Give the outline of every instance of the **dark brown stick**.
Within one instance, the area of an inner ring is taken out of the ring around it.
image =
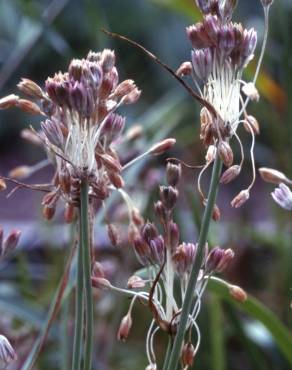
[[[153,60],[159,65],[170,73],[188,92],[191,96],[201,104],[207,108],[214,117],[217,117],[218,115],[215,109],[212,104],[211,104],[196,93],[194,92],[192,88],[167,65],[163,62],[155,55],[140,44],[122,35],[105,30],[107,29],[102,29],[102,33],[103,32],[109,36],[115,38],[125,41],[129,43],[143,52]]]

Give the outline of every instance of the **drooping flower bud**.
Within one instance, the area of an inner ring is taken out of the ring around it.
[[[192,71],[192,64],[189,62],[183,62],[177,70],[176,73],[179,77],[183,77],[189,75],[191,75]]]
[[[291,184],[291,181],[287,178],[285,174],[277,170],[271,168],[261,167],[263,168],[259,168],[259,172],[262,179],[267,182],[270,183],[277,184],[277,185],[281,183]]]
[[[141,277],[134,275],[128,279],[127,286],[130,289],[136,289],[143,288],[146,284],[144,280]]]
[[[222,184],[227,184],[234,180],[240,173],[241,169],[242,168],[238,165],[234,165],[230,167],[221,175],[220,182]]]
[[[126,341],[126,340],[128,337],[130,330],[132,326],[132,320],[131,315],[129,312],[128,314],[124,316],[121,322],[117,335],[117,339],[120,341]]]
[[[244,121],[243,124],[245,129],[249,134],[252,128],[253,133],[257,135],[260,133],[260,128],[259,124],[257,120],[254,116],[250,115],[246,116]]]
[[[255,86],[251,81],[243,86],[242,90],[247,97],[251,99],[250,100],[258,102],[260,97],[258,91]]]
[[[235,208],[238,208],[242,206],[249,198],[249,191],[250,190],[247,189],[243,190],[237,195],[235,197],[231,202],[231,206]]]
[[[218,146],[218,153],[221,159],[226,167],[230,167],[232,165],[233,161],[233,152],[228,142],[224,141],[220,141],[219,145]]]
[[[16,106],[17,101],[18,103],[19,98],[18,96],[14,94],[11,94],[5,97],[0,99],[0,109],[8,109],[12,107]]]
[[[189,367],[193,366],[194,359],[195,355],[195,349],[192,343],[190,341],[183,346],[181,356],[182,363],[184,367]]]

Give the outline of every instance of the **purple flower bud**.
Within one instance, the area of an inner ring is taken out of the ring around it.
[[[164,261],[165,255],[165,246],[163,237],[160,234],[159,236],[154,238],[155,239],[150,240],[149,244],[151,252],[151,258],[153,263],[155,264],[162,265]]]
[[[197,250],[197,246],[192,243],[182,243],[176,250],[173,256],[173,260],[175,264],[176,269],[179,275],[182,277],[186,274],[189,274],[192,268],[192,266],[194,262]]]
[[[162,202],[160,201],[159,201],[154,204],[154,208],[155,212],[159,218],[161,223],[164,223],[166,220],[166,215],[167,213],[165,208]]]
[[[206,81],[211,73],[213,64],[213,60],[212,53],[211,49],[207,48],[209,49],[204,49],[192,51],[192,62],[194,70],[196,74],[201,80]]]
[[[159,235],[156,227],[153,223],[147,222],[142,229],[142,233],[141,233],[144,240],[148,243],[150,243],[150,241]]]
[[[105,137],[108,144],[109,143],[110,144],[112,142],[117,139],[123,130],[125,125],[125,117],[123,117],[117,114],[113,113],[111,113],[105,120],[102,125],[101,130],[101,137]]]
[[[207,14],[210,13],[211,9],[211,7],[213,0],[196,0],[196,4],[200,10],[201,10],[203,14]]]
[[[174,187],[176,187],[178,184],[180,180],[181,176],[181,166],[179,163],[178,165],[173,163],[168,162],[166,170],[166,175],[168,184]]]
[[[142,265],[147,265],[149,264],[150,256],[150,249],[147,243],[141,238],[135,238],[134,243],[134,250],[136,254],[137,258]]]
[[[44,134],[48,140],[49,142],[58,147],[61,148],[63,147],[64,139],[59,123],[54,119],[49,120],[44,121],[46,122],[41,122],[41,127]]]
[[[230,21],[232,17],[233,12],[237,4],[237,0],[226,0],[224,1],[220,1],[219,4],[219,12],[222,22],[225,23]]]
[[[16,360],[17,359],[17,355],[15,351],[6,337],[2,335],[0,335],[0,360],[6,364],[8,364],[11,362]]]
[[[204,28],[206,33],[208,37],[211,41],[213,45],[216,45],[218,40],[218,34],[220,30],[219,24],[217,16],[216,16],[209,14],[205,17],[204,22]]]
[[[283,183],[281,183],[280,182],[279,187],[276,188],[272,194],[271,194],[274,200],[278,205],[284,209],[291,211],[292,211],[292,193],[288,186]]]
[[[5,255],[10,252],[14,250],[18,244],[21,233],[20,231],[16,230],[12,230],[3,243],[2,254],[3,255]]]
[[[257,41],[257,34],[253,27],[252,29],[243,31],[243,38],[241,48],[241,67],[245,67],[253,57]]]
[[[220,52],[222,52],[224,56],[229,56],[234,48],[235,46],[235,37],[233,32],[233,28],[228,26],[223,26],[218,34],[218,45]]]
[[[160,189],[160,197],[162,202],[165,207],[166,208],[170,210],[173,209],[177,201],[178,196],[178,192],[177,189],[171,186],[161,186]]]
[[[194,49],[199,49],[206,48],[212,45],[212,43],[207,34],[203,24],[202,23],[198,23],[198,24],[187,27],[186,30],[187,35],[190,40],[192,45]]]

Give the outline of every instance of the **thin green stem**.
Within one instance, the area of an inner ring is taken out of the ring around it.
[[[168,342],[167,350],[166,352],[165,359],[164,363],[163,370],[166,370],[169,362],[171,350],[172,348],[172,340],[170,336],[169,335]]]
[[[83,267],[83,272],[85,293],[86,303],[86,331],[84,361],[84,370],[91,370],[92,359],[93,343],[93,299],[92,295],[91,274],[91,254],[89,222],[89,213],[88,190],[88,183],[87,179],[83,179],[81,183],[81,194],[80,215],[81,233],[82,239]]]
[[[184,300],[178,330],[175,338],[168,365],[166,369],[171,370],[176,369],[179,359],[182,345],[189,315],[191,310],[195,287],[204,256],[204,249],[207,238],[210,223],[212,215],[213,208],[216,200],[220,175],[222,167],[222,162],[217,154],[213,167],[212,176],[209,191],[207,204],[204,213],[199,236],[197,253],[194,265],[193,265]]]
[[[72,366],[72,370],[80,370],[81,362],[82,345],[83,331],[84,301],[84,291],[83,268],[83,254],[82,247],[83,243],[82,238],[82,232],[81,217],[79,217],[79,238],[77,260],[77,274],[75,306],[75,327],[74,338],[73,351]]]

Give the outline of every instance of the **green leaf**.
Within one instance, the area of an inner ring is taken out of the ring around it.
[[[256,298],[249,296],[245,302],[241,303],[233,299],[230,294],[228,289],[229,284],[222,280],[216,278],[212,278],[209,282],[208,286],[211,291],[219,295],[223,299],[227,301],[253,318],[261,322],[269,331],[273,337],[280,350],[290,364],[292,365],[292,335],[290,331],[286,329],[284,325],[280,321],[273,312],[266,307],[260,302]]]

